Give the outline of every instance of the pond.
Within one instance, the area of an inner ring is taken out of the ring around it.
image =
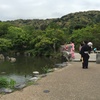
[[[53,68],[55,64],[60,62],[60,60],[56,59],[49,58],[43,57],[36,57],[38,58],[34,57],[36,58],[29,56],[31,57],[23,56],[16,56],[18,57],[14,57],[16,58],[16,62],[12,63],[9,61],[4,60],[6,61],[0,61],[0,77],[3,76],[8,78],[13,79],[18,83],[22,83],[26,81],[30,78],[32,77],[33,70],[34,71],[39,71],[40,74],[44,73],[43,69],[44,67]]]

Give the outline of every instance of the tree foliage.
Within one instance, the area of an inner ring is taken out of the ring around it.
[[[11,40],[2,38],[0,38],[0,51],[2,52],[6,51],[5,52],[9,50],[12,46]]]
[[[93,42],[95,48],[96,46],[98,50],[99,48],[100,50],[99,42],[100,44],[100,11],[87,11],[85,12],[81,12],[71,13],[60,18],[40,20],[41,19],[25,20],[22,19],[11,21],[0,22],[0,52],[9,52],[9,50],[12,51],[25,52],[29,52],[34,55],[36,56],[47,55],[47,56],[59,51],[59,47],[66,42],[70,42],[72,39],[75,43],[76,51],[78,48],[81,41],[87,40]]]
[[[75,42],[76,45],[77,43],[76,48],[78,48],[81,42],[85,40],[90,41],[93,43],[94,47],[98,48],[99,50],[100,48],[100,28],[99,30],[100,24],[96,24],[98,25],[88,26],[85,28],[84,28],[77,30],[74,31],[70,38],[70,40],[74,40]]]

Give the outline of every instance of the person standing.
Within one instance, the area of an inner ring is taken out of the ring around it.
[[[71,56],[70,52],[71,46],[70,44],[66,44],[65,42],[65,44],[61,46],[61,50],[63,57],[65,57],[67,61],[70,61],[71,60]]]
[[[89,55],[90,51],[91,51],[88,45],[88,42],[86,41],[84,41],[84,44],[81,49],[80,53],[83,59],[82,64],[82,68],[84,69],[88,69],[88,65]]]
[[[81,49],[84,44],[82,43],[80,43],[79,50],[79,54],[81,55]],[[82,56],[81,56],[80,61],[82,61]]]
[[[71,46],[71,51],[70,49],[71,54],[71,58],[74,59],[75,59],[75,55],[74,50],[75,52],[75,46],[73,41],[72,40],[70,44]]]

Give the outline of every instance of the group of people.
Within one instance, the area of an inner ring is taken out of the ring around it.
[[[81,54],[81,59],[80,59],[82,62],[82,68],[84,69],[88,69],[88,65],[89,55],[90,54],[92,49],[92,44],[93,46],[92,42],[83,41],[80,45],[79,50],[80,56]],[[75,50],[75,46],[73,41],[71,41],[70,44],[64,44],[63,51],[64,55],[66,53],[69,58],[74,59],[75,59],[75,53],[74,55]]]
[[[66,43],[63,45],[62,46],[63,51],[62,49],[63,53],[63,56],[65,56],[67,60],[70,60],[75,58],[75,53],[74,55],[75,47],[74,42],[72,41],[68,44]]]
[[[82,66],[83,69],[88,69],[88,65],[89,55],[91,53],[92,47],[92,43],[90,46],[90,43],[86,41],[83,41],[83,43],[81,43],[79,49],[79,53],[81,54]]]

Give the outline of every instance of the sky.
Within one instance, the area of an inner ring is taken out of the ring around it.
[[[83,11],[98,10],[100,11],[100,0],[0,0],[0,20],[3,21],[11,20],[22,19],[47,19],[56,18],[60,18],[65,15],[72,13]]]

